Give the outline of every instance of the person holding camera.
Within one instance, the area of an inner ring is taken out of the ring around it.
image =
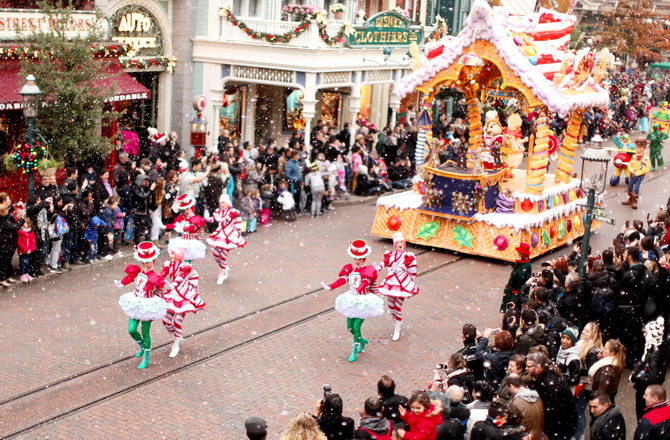
[[[353,438],[355,423],[353,419],[342,415],[343,409],[343,402],[340,395],[331,393],[330,385],[324,385],[324,397],[317,402],[314,417],[320,429],[326,436],[330,440],[348,440]]]
[[[483,337],[480,338],[477,346],[476,355],[483,363],[487,368],[484,375],[485,380],[492,386],[494,391],[496,391],[506,375],[508,365],[510,359],[513,354],[514,339],[510,333],[504,330],[487,328]],[[494,341],[493,350],[489,352],[488,347],[490,337],[494,335]]]

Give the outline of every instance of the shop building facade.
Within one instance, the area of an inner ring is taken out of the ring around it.
[[[402,12],[385,10],[390,2],[369,2],[366,20],[354,9],[356,2],[345,1],[343,15],[336,17],[329,7],[335,2],[316,2],[328,15],[308,15],[287,11],[280,0],[257,2],[224,2],[223,8],[217,0],[199,2],[206,9],[195,14],[206,19],[198,22],[193,41],[193,94],[206,96],[209,104],[204,113],[210,123],[209,149],[216,149],[217,136],[223,128],[245,141],[257,144],[272,138],[283,140],[299,129],[308,134],[318,119],[340,128],[349,122],[353,128],[358,120],[380,128],[395,122],[406,105],[417,103],[412,97],[401,103],[396,96],[395,89],[400,79],[410,71],[409,44],[414,41],[421,45],[432,29],[418,27]]]

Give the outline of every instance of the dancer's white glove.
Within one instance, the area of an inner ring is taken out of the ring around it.
[[[328,291],[332,290],[329,286],[322,281],[323,282],[320,282],[321,285],[323,289]]]
[[[123,284],[118,280],[114,280],[114,282],[115,286],[121,288],[119,287],[123,287]]]

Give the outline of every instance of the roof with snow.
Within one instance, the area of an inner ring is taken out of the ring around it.
[[[442,84],[458,88],[456,82],[462,66],[458,61],[462,55],[473,52],[498,68],[506,86],[522,92],[531,107],[543,104],[552,112],[564,117],[575,109],[609,105],[609,92],[599,84],[605,65],[596,66],[596,54],[588,49],[573,51],[567,49],[571,33],[577,19],[573,16],[545,9],[526,16],[513,15],[503,7],[491,8],[485,0],[476,0],[461,32],[456,36],[446,36],[436,43],[428,43],[425,48],[428,59],[420,68],[402,79],[397,91],[401,99],[415,90],[430,88]]]

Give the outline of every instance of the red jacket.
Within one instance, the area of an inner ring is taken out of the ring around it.
[[[28,231],[22,230],[24,229],[19,229],[18,234],[18,240],[17,245],[19,254],[29,254],[36,250],[36,238],[34,233],[32,230]]]
[[[442,408],[437,408],[431,404],[428,410],[419,415],[415,415],[409,411],[400,417],[409,425],[409,430],[404,434],[403,439],[410,440],[435,440],[437,433],[437,426],[442,424]]]

